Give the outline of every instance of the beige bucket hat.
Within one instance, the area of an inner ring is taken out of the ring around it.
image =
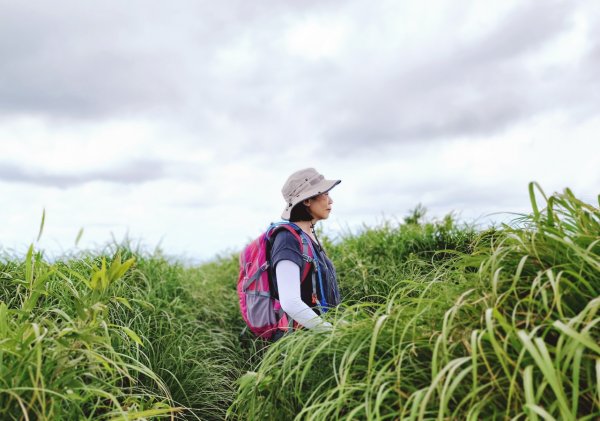
[[[341,182],[341,180],[327,180],[313,168],[307,168],[293,173],[286,181],[281,191],[284,198],[287,204],[282,214],[283,220],[289,220],[292,208],[297,204],[305,200],[323,193],[327,192]]]

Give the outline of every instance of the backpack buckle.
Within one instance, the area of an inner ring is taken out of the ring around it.
[[[268,261],[266,261],[261,265],[262,266],[258,269],[263,272],[267,270],[269,266]]]
[[[310,257],[310,256],[303,254],[302,257],[304,261],[308,263],[312,263],[314,260],[315,259]]]

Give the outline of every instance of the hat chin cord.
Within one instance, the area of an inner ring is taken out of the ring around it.
[[[315,230],[315,224],[311,221],[310,227],[311,231],[315,238],[320,250],[324,252],[324,250],[320,242]]]

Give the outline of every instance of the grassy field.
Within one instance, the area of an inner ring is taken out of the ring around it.
[[[546,198],[534,183],[530,185],[532,212],[517,219],[511,224],[479,231],[457,222],[451,215],[440,221],[427,221],[418,207],[401,223],[365,228],[324,245],[337,267],[344,303],[326,316],[335,326],[331,332],[298,331],[269,346],[243,335],[236,294],[237,256],[223,256],[199,267],[185,267],[158,255],[148,255],[123,247],[110,247],[100,253],[72,256],[51,264],[33,247],[25,257],[4,257],[0,262],[0,419],[147,419],[155,417],[182,419],[383,419],[527,419],[552,420],[599,419],[600,413],[600,214],[597,204],[582,203],[569,191]]]

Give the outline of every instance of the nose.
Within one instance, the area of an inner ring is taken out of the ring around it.
[[[329,204],[333,204],[334,203],[332,198],[330,197],[332,196],[328,196],[328,202]]]

